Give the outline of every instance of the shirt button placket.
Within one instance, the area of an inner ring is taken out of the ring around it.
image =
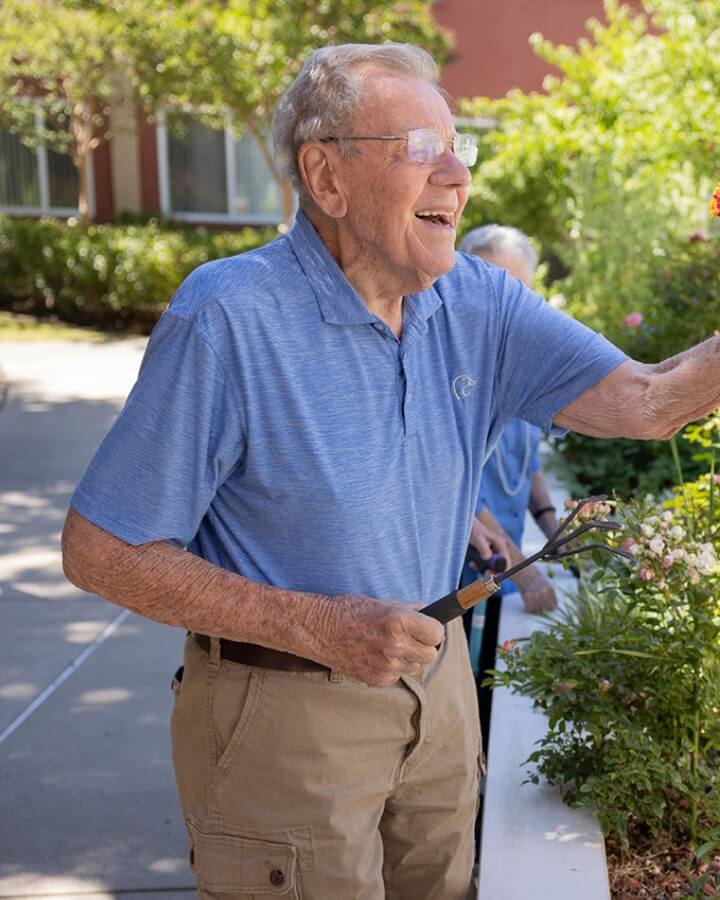
[[[415,430],[415,403],[412,374],[412,367],[409,365],[406,357],[401,357],[401,369],[404,386],[403,413],[404,432],[406,436],[412,435]]]

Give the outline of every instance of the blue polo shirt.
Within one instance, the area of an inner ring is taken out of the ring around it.
[[[368,310],[325,247],[309,220],[300,212],[292,231],[259,249],[200,267],[184,281],[151,335],[136,385],[73,495],[72,505],[79,513],[128,544],[169,540],[221,567],[270,585],[330,594],[357,593],[382,598],[429,603],[457,586],[485,458],[510,418],[519,415],[548,430],[556,413],[626,358],[600,336],[555,310],[501,270],[473,257],[457,254],[455,267],[428,290],[405,298],[402,340]]]

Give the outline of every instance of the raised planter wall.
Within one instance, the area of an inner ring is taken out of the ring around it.
[[[488,771],[485,788],[478,900],[610,900],[604,841],[596,820],[588,810],[571,809],[563,803],[559,791],[546,784],[524,783],[529,767],[523,764],[547,729],[545,714],[533,709],[531,699],[501,688],[494,691],[488,754]],[[519,593],[503,598],[498,642],[526,636],[542,625],[544,620],[525,613]],[[527,553],[535,552],[542,543],[542,535],[528,516],[524,548]],[[555,581],[561,603],[563,590],[572,590],[575,581],[560,569]],[[565,494],[551,476],[549,482],[554,501],[560,510]]]

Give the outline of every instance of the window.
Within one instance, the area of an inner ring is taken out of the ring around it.
[[[158,119],[158,162],[162,213],[170,218],[192,221],[258,224],[274,224],[282,221],[282,206],[280,190],[272,175],[255,140],[247,133],[238,142],[229,129],[215,130],[203,126],[186,113],[167,113]]]
[[[35,149],[27,148],[18,136],[0,125],[0,212],[21,214],[44,214],[68,216],[78,212],[79,175],[69,156],[41,145]],[[91,215],[94,207],[92,187],[92,156],[88,159],[89,191],[89,200]],[[36,122],[38,129],[42,123],[42,108],[38,107]]]

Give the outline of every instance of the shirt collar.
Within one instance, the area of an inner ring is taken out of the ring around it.
[[[298,210],[295,221],[288,235],[292,248],[314,292],[323,320],[331,324],[350,325],[377,323],[378,319],[367,307],[357,292],[349,282],[308,218],[302,210]],[[426,291],[406,296],[405,301],[404,319],[408,323],[412,321],[424,324],[442,303],[442,298],[433,286]]]

